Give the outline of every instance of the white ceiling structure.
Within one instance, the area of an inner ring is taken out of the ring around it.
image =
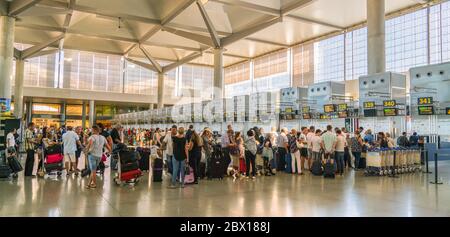
[[[9,15],[17,17],[15,36],[15,42],[41,46],[56,47],[120,55],[124,55],[132,61],[144,62],[153,70],[160,71],[164,69],[160,64],[162,60],[181,64],[189,61],[198,64],[213,65],[212,49],[216,47],[224,47],[224,64],[227,66],[297,44],[331,34],[343,31],[348,28],[366,22],[366,0],[197,0],[17,0],[10,0]],[[386,13],[391,13],[426,4],[425,0],[386,0]],[[29,50],[28,56],[36,54],[35,50]]]

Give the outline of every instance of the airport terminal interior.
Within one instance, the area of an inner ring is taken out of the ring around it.
[[[450,0],[103,0],[0,0],[0,216],[65,217],[427,217],[449,217],[450,212]]]

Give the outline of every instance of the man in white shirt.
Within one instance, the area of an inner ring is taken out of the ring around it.
[[[177,126],[175,125],[173,125],[169,134],[168,132],[164,138],[163,143],[167,144],[166,145],[166,149],[165,151],[166,157],[166,161],[168,165],[169,174],[170,173],[172,173],[173,168],[172,164],[173,152],[173,143],[172,136],[176,136],[177,134]]]
[[[289,146],[288,143],[288,139],[286,134],[287,132],[287,128],[282,128],[281,131],[280,135],[277,137],[276,142],[278,149],[277,171],[281,171],[285,170],[286,163],[285,158],[285,157],[287,154]]]
[[[306,135],[307,146],[308,148],[308,159],[311,160],[312,160],[313,156],[312,149],[311,141],[312,139],[315,135],[315,128],[314,126],[310,126],[309,130]]]
[[[67,173],[67,175],[70,175],[72,171],[76,170],[76,157],[77,145],[81,147],[81,143],[79,140],[79,135],[74,132],[72,127],[68,125],[67,129],[67,133],[66,131],[62,136],[62,140],[64,148],[64,156],[65,166]]]
[[[327,126],[327,131],[322,135],[322,139],[324,144],[325,155],[325,159],[333,159],[334,157],[334,153],[336,142],[336,135],[333,133],[331,124]]]
[[[323,141],[321,137],[321,135],[322,131],[319,129],[317,130],[316,130],[314,135],[311,139],[311,145],[310,145],[312,152],[312,156],[314,160],[321,160],[321,149],[323,149]]]
[[[14,129],[10,131],[7,135],[6,140],[6,146],[7,148],[11,148],[11,147],[15,149],[16,144],[14,134],[15,136],[16,131],[15,127]]]

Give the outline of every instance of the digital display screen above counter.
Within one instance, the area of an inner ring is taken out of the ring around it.
[[[306,107],[302,107],[302,113],[310,113],[310,106],[304,106]]]
[[[369,101],[371,102],[364,102],[364,109],[375,109],[376,107],[376,106],[375,102]]]
[[[432,106],[420,106],[419,105],[418,110],[419,115],[434,115],[435,113],[434,107]]]
[[[384,115],[385,116],[397,116],[398,114],[398,109],[394,108],[385,108],[383,109]]]
[[[385,107],[389,107],[387,108],[392,107],[396,107],[396,105],[397,105],[395,100],[385,100],[387,101],[383,101],[383,106]]]
[[[311,114],[309,113],[303,113],[303,119],[307,120],[311,119]]]
[[[434,102],[433,97],[422,97],[418,98],[418,105],[433,105]]]
[[[449,107],[447,108],[446,109],[446,115],[450,115],[450,107]]]
[[[320,119],[331,119],[331,116],[327,114],[321,114],[320,117]]]
[[[285,113],[292,113],[293,112],[292,108],[286,108],[285,111]]]
[[[364,117],[376,117],[377,115],[377,110],[375,109],[365,109],[364,112]]]
[[[346,111],[342,111],[338,112],[338,118],[348,118],[348,112]]]
[[[327,113],[332,113],[336,112],[336,106],[333,104],[327,104],[329,105],[324,105],[324,112]]]
[[[346,104],[339,104],[338,107],[338,112],[343,112],[348,110],[348,105]]]

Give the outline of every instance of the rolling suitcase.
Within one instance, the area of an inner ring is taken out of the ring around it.
[[[241,173],[245,173],[246,171],[246,162],[244,158],[240,158],[239,161],[240,167],[239,165],[239,170]]]
[[[61,145],[55,145],[47,147],[45,151],[46,155],[61,154],[62,152]]]
[[[134,151],[120,151],[119,154],[121,163],[124,164],[134,162],[138,161],[137,160],[136,152]]]
[[[209,179],[223,179],[224,174],[223,171],[224,164],[221,160],[217,159],[212,159],[211,161],[211,165],[209,173]]]
[[[162,182],[163,166],[163,160],[158,158],[153,161],[152,174],[153,178],[153,182]]]
[[[128,181],[139,178],[142,174],[142,172],[138,169],[136,170],[134,170],[126,172],[122,172],[120,175],[120,180],[123,181],[127,182]]]
[[[333,165],[330,161],[330,159],[328,159],[324,166],[324,170],[323,175],[325,178],[335,178],[335,174],[334,163]]]
[[[323,172],[322,169],[322,165],[320,160],[314,159],[316,160],[313,160],[311,171],[313,175],[317,176],[321,176]]]
[[[51,155],[47,155],[46,163],[49,164],[59,163],[63,161],[63,155],[61,154],[49,154]]]
[[[64,166],[62,162],[58,162],[60,163],[50,163],[50,164],[48,163],[44,165],[46,172],[57,171],[62,171],[64,168]]]
[[[184,181],[185,184],[193,184],[195,180],[193,168],[192,170],[192,167],[188,166],[186,168],[189,172],[190,173],[186,173]]]
[[[292,173],[292,157],[290,153],[288,153],[287,155],[286,153],[285,160],[286,165],[285,172],[288,173]]]
[[[10,167],[12,171],[12,172],[17,173],[22,171],[23,169],[22,165],[20,163],[15,156],[10,156],[12,157],[8,157],[8,162]]]
[[[121,172],[123,173],[128,172],[130,171],[139,169],[139,164],[136,162],[129,162],[131,163],[122,164],[121,167]]]

